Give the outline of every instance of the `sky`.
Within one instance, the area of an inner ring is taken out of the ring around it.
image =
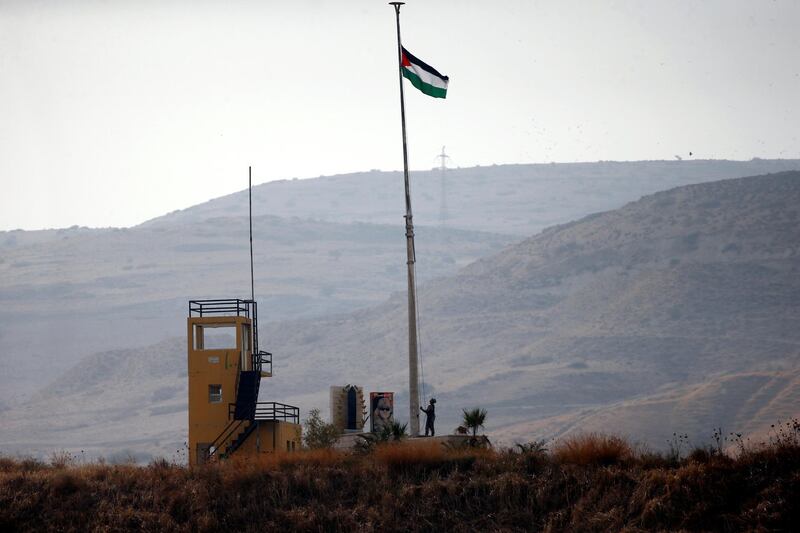
[[[0,230],[57,228],[78,225],[94,227],[128,226],[247,187],[247,168],[252,164],[254,184],[280,179],[305,178],[375,169],[399,170],[402,160],[394,9],[381,0],[201,1],[0,0]],[[451,78],[446,100],[433,99],[405,84],[410,168],[429,169],[445,144],[454,165],[694,158],[709,159],[800,158],[800,31],[800,2],[748,0],[664,1],[409,0],[401,11],[402,44],[415,55]]]

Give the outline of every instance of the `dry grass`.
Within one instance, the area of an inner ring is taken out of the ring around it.
[[[233,462],[239,468],[260,468],[273,469],[290,468],[294,466],[327,467],[331,467],[339,464],[348,459],[348,455],[338,450],[321,448],[319,449],[306,449],[295,452],[288,453],[266,454],[262,455],[255,461],[240,457],[233,456],[229,462]]]
[[[391,443],[377,446],[371,457],[378,466],[384,467],[393,478],[402,477],[411,480],[420,480],[429,477],[433,474],[442,475],[448,475],[457,470],[468,470],[474,463],[478,457],[485,457],[492,453],[481,450],[447,450],[440,444],[433,442],[424,442],[411,445],[404,443]]]
[[[634,455],[633,447],[624,439],[618,436],[593,433],[587,433],[570,436],[556,443],[553,452],[554,459],[563,464],[588,465],[612,465],[631,460]]]
[[[46,463],[0,458],[0,531],[85,531],[110,530],[189,531],[251,531],[274,530],[301,531],[524,531],[687,530],[792,530],[800,520],[800,445],[784,439],[735,456],[715,455],[703,462],[687,459],[674,462],[656,453],[638,454],[622,438],[599,435],[586,435],[563,440],[550,454],[543,451],[446,450],[428,443],[378,446],[371,455],[348,455],[325,450],[279,455],[253,462],[231,460],[192,469],[160,460],[147,466],[95,464]]]
[[[447,457],[447,451],[439,444],[435,442],[427,442],[411,445],[400,443],[389,443],[382,445],[376,447],[373,456],[377,461],[390,466],[397,466],[421,464],[434,464],[442,462]]]

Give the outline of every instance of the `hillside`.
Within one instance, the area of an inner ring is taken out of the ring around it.
[[[241,215],[190,222],[107,230],[68,229],[55,232],[52,240],[7,249],[0,258],[0,384],[0,403],[36,390],[84,356],[103,350],[152,345],[162,339],[184,334],[184,318],[189,298],[249,297],[249,248],[247,219]],[[261,216],[254,218],[255,275],[262,320],[311,317],[373,305],[405,286],[403,228],[361,223],[340,224]],[[425,258],[418,270],[422,280],[455,272],[458,268],[511,242],[508,236],[459,230],[419,227],[419,251]]]
[[[706,440],[718,425],[729,431],[763,432],[771,423],[800,413],[800,333],[797,329],[800,261],[800,171],[681,187],[649,196],[621,208],[550,229],[460,270],[457,275],[427,282],[420,289],[422,357],[426,396],[437,396],[440,432],[454,428],[462,407],[481,406],[489,409],[489,428],[499,440],[549,438],[581,427],[614,430],[659,447],[676,431],[691,431],[693,440]],[[119,447],[134,442],[150,452],[159,448],[141,435],[164,434],[163,442],[178,443],[185,432],[185,416],[179,413],[185,354],[181,337],[153,349],[136,351],[144,370],[125,370],[125,379],[112,378],[123,366],[110,363],[113,373],[98,362],[129,359],[123,351],[90,357],[24,407],[4,412],[4,449],[82,444],[100,450],[113,442],[91,436],[100,432],[113,436]],[[332,384],[357,383],[369,390],[395,390],[403,406],[407,380],[404,294],[397,294],[381,305],[349,314],[265,324],[260,337],[275,357],[275,376],[262,386],[262,399],[293,403],[304,409],[327,406],[327,389]],[[81,419],[79,413],[56,433],[46,428],[95,405],[97,418],[84,417],[85,429],[70,430]],[[118,425],[109,426],[116,405],[127,406],[131,414],[119,413]],[[153,373],[154,361],[168,362],[168,370]],[[164,387],[173,387],[170,398],[160,398]],[[31,416],[40,414],[33,430]]]
[[[25,404],[0,413],[3,430],[0,439],[0,449],[5,453],[21,453],[45,458],[55,450],[67,449],[89,457],[125,458],[129,455],[144,460],[156,455],[173,456],[183,449],[187,432],[187,373],[185,357],[185,340],[176,338],[143,348],[117,350],[87,356],[57,380],[49,384]]]
[[[626,401],[647,401],[652,395],[699,385],[727,375],[758,373],[794,382],[800,360],[797,301],[800,291],[798,278],[800,174],[792,172],[689,186],[658,193],[616,210],[550,229],[495,256],[475,262],[454,277],[425,285],[421,291],[421,314],[423,322],[423,361],[428,391],[436,392],[443,424],[454,424],[461,407],[478,404],[493,412],[492,427],[501,435],[503,426],[602,409]],[[396,298],[376,311],[313,324],[300,322],[267,331],[276,352],[290,361],[276,386],[277,395],[292,395],[291,383],[302,381],[311,391],[333,380],[327,373],[353,355],[360,363],[342,374],[341,380],[386,389],[388,383],[401,392],[405,378],[401,298]],[[729,411],[743,409],[750,398],[732,395],[722,398],[710,394],[693,413],[678,407],[667,425],[637,434],[636,422],[618,418],[612,427],[653,443],[663,442],[675,430],[715,426],[737,420]],[[757,410],[759,423],[768,424],[800,405],[775,401],[772,409]],[[764,395],[761,401],[778,400],[782,387],[755,388],[752,393]],[[294,393],[301,406],[324,402],[321,397]],[[644,409],[640,418],[654,417],[656,411]],[[789,386],[783,399],[797,398]]]
[[[101,351],[146,346],[183,333],[182,321],[188,299],[214,296],[243,297],[249,294],[245,190],[164,216],[132,228],[79,228],[0,232],[0,406],[17,404],[85,356]],[[402,180],[399,172],[374,172],[268,183],[254,187],[256,287],[263,322],[317,317],[369,307],[405,288],[402,212]],[[614,209],[645,194],[682,184],[800,168],[800,160],[755,160],[747,161],[680,161],[608,162],[540,165],[508,165],[447,170],[444,188],[439,171],[412,172],[412,190],[417,228],[418,273],[421,282],[455,273],[460,267],[550,225],[568,222],[594,212]]]

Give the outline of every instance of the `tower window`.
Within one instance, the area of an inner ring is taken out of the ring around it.
[[[237,349],[236,328],[236,323],[219,323],[217,324],[194,324],[193,329],[193,344],[194,350],[230,350]]]
[[[209,387],[209,403],[222,403],[222,389],[221,385],[217,384],[210,384]]]

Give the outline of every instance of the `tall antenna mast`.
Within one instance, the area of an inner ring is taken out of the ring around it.
[[[440,180],[441,184],[440,199],[440,225],[444,226],[446,224],[447,214],[447,206],[446,199],[447,195],[446,186],[446,181],[447,159],[451,159],[445,152],[445,146],[443,146],[441,154],[435,157],[440,160]]]
[[[253,250],[253,240],[252,217],[252,167],[248,166],[248,180],[249,202],[249,230],[250,252],[251,289],[251,300],[255,302],[254,293],[254,273]]]
[[[408,162],[402,67],[402,49],[399,18],[400,8],[405,2],[390,2],[396,13],[398,71],[399,76],[403,151],[406,214],[407,264],[408,279],[409,365],[410,434],[413,438],[419,435],[419,408],[418,347],[416,313],[415,254],[413,221],[410,196]]]

